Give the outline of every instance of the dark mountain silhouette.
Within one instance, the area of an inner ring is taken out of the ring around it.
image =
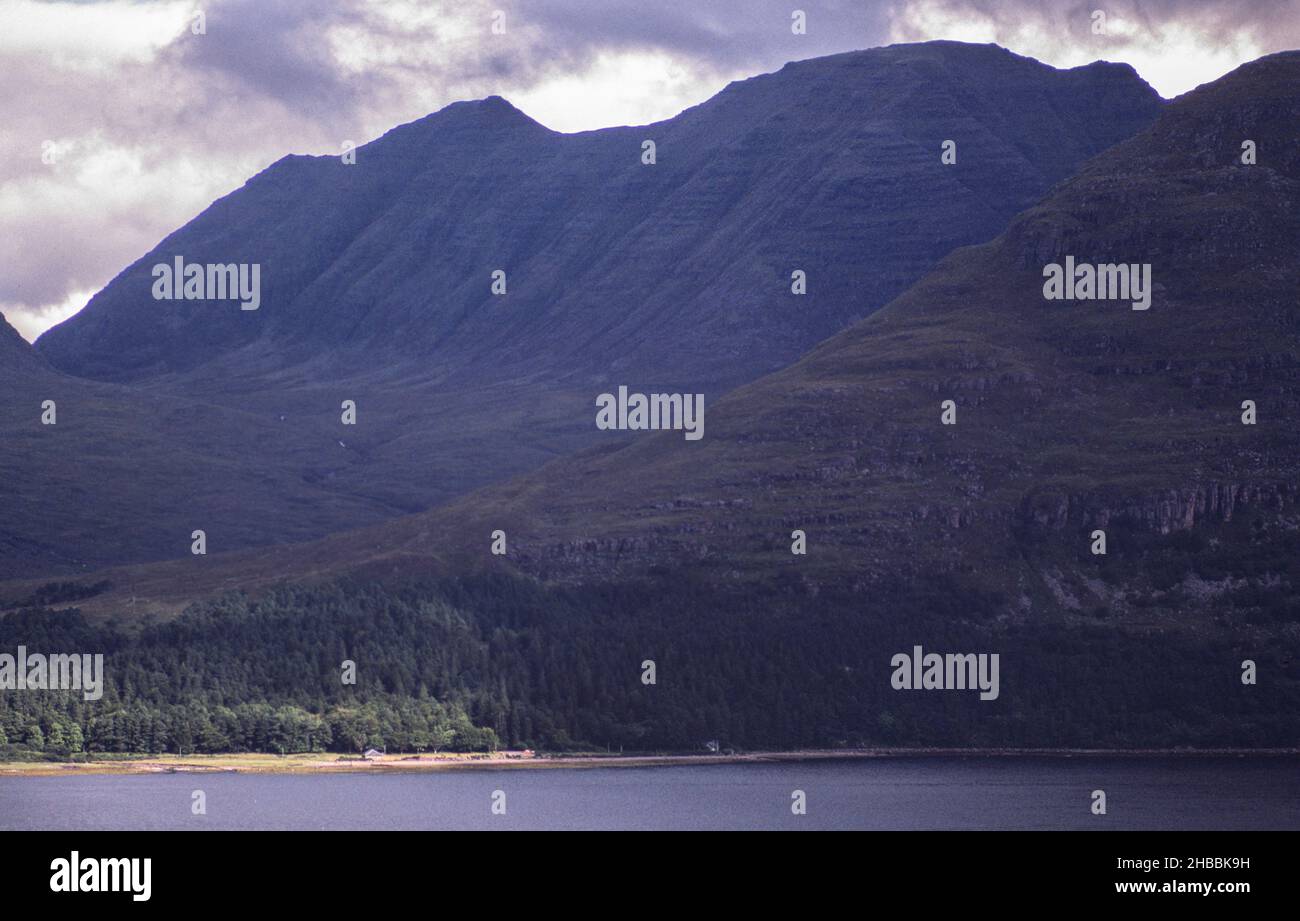
[[[286,157],[217,203],[122,273],[80,313],[38,339],[38,353],[59,371],[204,409],[191,425],[136,409],[126,389],[117,390],[119,425],[97,446],[97,488],[72,497],[58,482],[28,477],[22,488],[32,504],[6,514],[11,542],[37,541],[63,559],[129,562],[186,552],[175,532],[204,525],[222,548],[299,539],[417,511],[594,443],[593,397],[617,385],[718,394],[796,359],[804,350],[888,302],[954,247],[987,239],[1087,158],[1151,123],[1162,103],[1128,66],[1099,63],[1063,72],[996,47],[940,42],[884,48],[789,64],[782,71],[733,84],[705,103],[659,124],[564,135],[543,128],[500,98],[456,104],[363,146],[353,166],[332,157]],[[154,301],[152,267],[180,255],[186,262],[261,265],[261,307],[242,312],[234,301]],[[195,491],[175,479],[178,461],[196,469],[215,443],[245,457],[201,474],[209,488]],[[44,470],[46,449],[73,463],[66,443],[28,443],[17,469]],[[108,497],[127,494],[126,483],[152,497],[136,511]],[[141,458],[136,427],[148,430],[158,449]],[[340,424],[340,404],[357,401],[357,426]],[[941,143],[957,141],[957,165],[940,163]],[[791,294],[791,272],[807,272],[808,294]],[[508,273],[505,296],[489,293],[495,269]],[[641,164],[644,139],[657,142],[657,164]],[[279,501],[268,484],[293,481]]]
[[[705,439],[692,443],[671,432],[612,442],[431,512],[277,553],[155,567],[142,576],[156,600],[173,604],[220,584],[265,585],[291,574],[461,572],[513,567],[554,582],[587,583],[693,578],[713,587],[774,581],[800,591],[847,587],[879,601],[894,586],[942,583],[1008,618],[1104,616],[1124,626],[1200,625],[1261,630],[1295,617],[1296,499],[1300,473],[1300,364],[1300,157],[1290,140],[1300,129],[1300,51],[1262,58],[1174,102],[1151,128],[1097,157],[989,244],[960,249],[888,307],[827,341],[793,365],[724,396],[708,410]],[[1133,310],[1127,301],[1045,301],[1043,266],[1072,256],[1079,262],[1152,264],[1154,288],[1149,310]],[[508,557],[489,556],[489,533],[499,527],[510,537]],[[1110,546],[1104,557],[1089,552],[1094,529],[1107,530]],[[793,529],[807,531],[807,556],[789,552]],[[956,401],[957,425],[941,425],[941,401]],[[1242,164],[1242,144],[1249,139],[1258,146],[1258,164]],[[1244,426],[1242,402],[1257,404],[1257,424]]]

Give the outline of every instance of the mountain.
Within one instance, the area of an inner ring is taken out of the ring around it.
[[[154,568],[145,578],[159,600],[196,598],[203,585],[266,585],[295,573],[519,570],[543,580],[579,584],[690,576],[716,585],[788,581],[812,591],[831,584],[857,591],[951,577],[977,592],[995,593],[1010,618],[1107,610],[1116,617],[1161,623],[1235,603],[1292,610],[1297,484],[1297,283],[1300,279],[1300,167],[1290,139],[1300,125],[1300,52],[1265,57],[1171,103],[1153,127],[1095,158],[990,243],[959,249],[888,307],[828,340],[789,367],[727,394],[707,409],[706,437],[694,443],[671,431],[609,443],[429,512],[300,547],[233,557],[209,575],[186,563]],[[1130,301],[1057,301],[1044,298],[1044,266],[1072,257],[1076,262],[1151,264],[1150,309],[1133,310]],[[508,564],[488,554],[488,535],[499,528],[509,535]],[[1109,530],[1107,555],[1089,553],[1095,529]],[[794,529],[807,532],[807,556],[789,552]],[[1244,140],[1256,141],[1259,163],[1241,163]],[[956,425],[940,421],[944,400],[956,401]],[[1257,423],[1242,424],[1245,400],[1256,403]]]
[[[564,135],[547,130],[498,97],[453,105],[361,148],[352,167],[333,157],[286,157],[172,235],[95,296],[84,311],[42,336],[37,347],[55,366],[80,376],[135,380],[202,369],[205,383],[224,372],[247,374],[336,356],[342,368],[370,370],[380,358],[417,363],[426,372],[496,382],[511,372],[598,382],[618,373],[720,385],[784,365],[811,345],[889,300],[955,246],[990,237],[1084,159],[1148,125],[1160,100],[1127,66],[1099,64],[1062,72],[997,47],[940,42],[884,48],[789,64],[782,71],[733,84],[707,102],[661,124]],[[262,306],[246,313],[216,301],[155,302],[150,269],[179,255],[190,261],[261,264]],[[792,300],[789,274],[798,267],[810,275],[807,300]],[[489,289],[493,269],[507,271],[507,295],[494,299]],[[941,143],[951,137],[959,143],[955,166],[940,163]],[[645,138],[657,142],[657,164],[641,164]]]
[[[210,208],[121,273],[80,312],[38,339],[39,355],[64,373],[233,413],[264,435],[247,459],[266,477],[296,478],[332,510],[266,494],[264,508],[230,500],[229,512],[247,510],[256,527],[222,522],[221,546],[268,544],[420,511],[598,442],[592,399],[616,385],[704,393],[708,400],[777,368],[895,297],[955,247],[989,239],[1083,161],[1152,123],[1162,101],[1128,66],[1102,63],[1061,71],[996,47],[939,42],[877,49],[788,64],[782,71],[731,84],[714,98],[662,123],[565,135],[547,130],[498,97],[451,106],[361,147],[352,166],[335,157],[286,157]],[[243,311],[232,301],[154,300],[154,265],[186,262],[259,265],[260,307]],[[170,520],[212,517],[147,463],[127,476],[157,483],[156,502],[129,520],[98,497],[121,491],[107,468],[100,491],[79,501],[74,514],[92,530],[122,525],[148,535],[171,530]],[[165,541],[127,539],[113,548],[124,563],[183,552],[168,534]],[[85,558],[84,535],[42,523],[44,539]],[[247,482],[232,471],[212,486],[234,498]],[[181,445],[186,437],[152,416],[144,422]],[[357,403],[357,425],[340,424],[344,400]],[[807,272],[807,294],[791,294],[793,271]],[[33,496],[43,506],[68,501],[37,486]],[[491,294],[492,271],[506,271],[506,294]],[[943,141],[956,141],[956,164],[941,163]],[[656,141],[656,164],[642,164],[642,142]],[[113,451],[133,455],[127,436]]]
[[[739,748],[886,745],[1293,748],[1300,729],[1300,511],[1297,507],[1300,247],[1300,52],[1265,57],[1171,103],[1152,127],[1093,159],[989,243],[959,249],[888,306],[826,341],[787,368],[742,387],[710,404],[701,441],[670,432],[621,438],[427,512],[301,545],[111,570],[109,590],[84,585],[61,589],[85,614],[32,611],[0,619],[11,640],[55,630],[74,648],[112,648],[116,691],[167,740],[266,724],[267,711],[223,712],[232,696],[320,712],[357,703],[337,682],[337,661],[359,648],[369,697],[447,701],[508,744],[689,749],[710,738]],[[928,653],[1000,657],[1000,682],[995,692],[915,693],[894,687],[895,656]],[[1068,262],[1151,266],[1150,288],[1119,300],[1048,300],[1044,272]],[[420,719],[394,716],[383,737],[403,749]],[[194,600],[194,607],[158,627],[141,614],[171,614]],[[807,554],[791,553],[793,530],[806,531]],[[496,529],[506,532],[507,553],[489,552]],[[1259,162],[1243,163],[1243,142],[1253,141]],[[4,590],[41,596],[39,585],[9,585]],[[86,732],[120,747],[97,721]],[[941,419],[945,400],[955,401],[955,425]],[[647,660],[656,664],[657,682],[642,683]]]

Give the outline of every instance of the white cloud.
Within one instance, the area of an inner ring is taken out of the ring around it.
[[[0,0],[0,56],[35,54],[43,56],[56,68],[100,72],[123,60],[145,64],[187,27],[194,4],[188,0],[162,0],[144,3],[127,0],[93,3],[38,2],[34,0]]]
[[[0,303],[0,313],[18,333],[30,342],[46,329],[72,316],[81,310],[94,294],[94,290],[87,289],[70,293],[62,302],[31,307]]]
[[[913,0],[898,7],[890,28],[891,41],[904,42],[938,39],[995,43],[1057,67],[1077,67],[1099,59],[1131,64],[1161,95],[1170,98],[1212,80],[1265,53],[1293,46],[1300,38],[1300,16],[1268,0],[1253,3],[1228,0],[1109,0],[1104,4],[1083,4],[1069,1],[1008,0],[994,4],[985,0]],[[1100,7],[1106,14],[1104,35],[1093,33],[1093,12]]]
[[[664,52],[601,53],[583,70],[549,79],[538,85],[515,94],[510,101],[537,121],[557,131],[574,132],[603,127],[646,124],[666,119],[716,93],[730,80],[749,74],[739,73],[719,77],[701,73],[687,62]]]

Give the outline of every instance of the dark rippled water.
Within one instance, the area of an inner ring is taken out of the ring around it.
[[[1300,760],[1288,758],[1005,758],[969,757],[667,767],[449,771],[422,774],[254,775],[233,774],[35,777],[0,777],[0,829],[991,829],[1300,829]],[[1091,791],[1106,791],[1108,815],[1091,815]],[[796,789],[806,793],[807,815],[792,815],[791,796]],[[205,791],[207,815],[191,814],[192,791]],[[505,792],[506,815],[491,814],[492,796],[498,790]]]

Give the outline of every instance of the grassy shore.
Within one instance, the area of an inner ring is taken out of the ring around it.
[[[535,754],[531,752],[461,753],[410,755],[380,755],[371,759],[323,753],[281,755],[258,753],[203,755],[157,755],[74,762],[0,762],[0,776],[53,776],[103,774],[217,773],[308,774],[357,772],[361,773],[489,769],[523,769],[668,766],[915,757],[1053,757],[1057,758],[1122,757],[1272,757],[1300,759],[1300,749],[1154,749],[1132,750],[1071,749],[1008,749],[884,748],[880,749],[822,750],[720,754]]]

